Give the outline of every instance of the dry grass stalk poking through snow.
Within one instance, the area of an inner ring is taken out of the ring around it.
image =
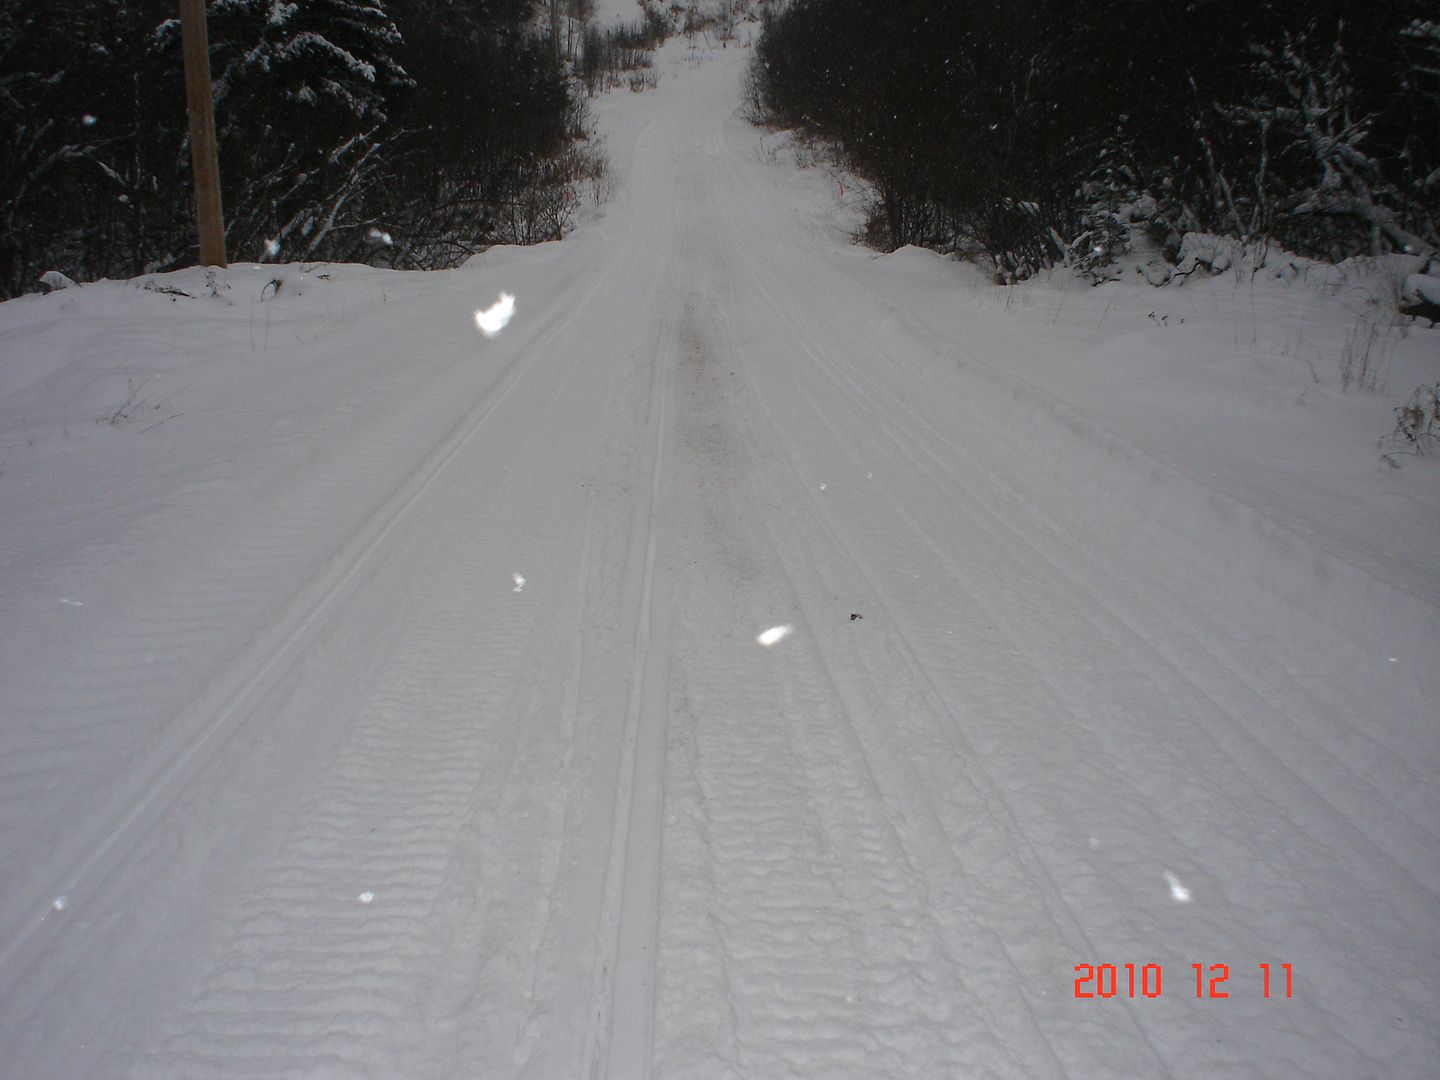
[[[1352,385],[1371,391],[1383,389],[1396,336],[1403,333],[1403,328],[1393,315],[1367,313],[1358,319],[1347,334],[1340,356],[1340,380],[1342,389],[1347,389]]]

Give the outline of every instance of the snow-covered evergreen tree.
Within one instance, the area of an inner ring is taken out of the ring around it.
[[[304,258],[360,238],[368,225],[359,201],[381,167],[384,148],[395,132],[387,128],[388,102],[412,84],[394,56],[402,39],[380,0],[215,0],[211,21],[217,122],[231,250],[241,257]]]
[[[1242,199],[1249,208],[1248,234],[1273,234],[1289,247],[1339,258],[1360,251],[1378,253],[1388,244],[1404,246],[1412,239],[1400,225],[1393,209],[1397,193],[1368,147],[1375,118],[1360,102],[1340,39],[1319,47],[1308,34],[1286,34],[1278,47],[1258,47],[1255,69],[1260,89],[1246,104],[1226,110],[1235,123],[1250,134],[1260,153],[1250,167],[1253,178]]]

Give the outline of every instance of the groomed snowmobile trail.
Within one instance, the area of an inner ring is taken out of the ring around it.
[[[210,339],[290,366],[234,425],[253,441],[189,464],[161,509],[114,519],[112,558],[55,518],[52,543],[11,548],[28,569],[5,640],[0,913],[0,1077],[744,1078],[1424,1077],[1440,1058],[1435,606],[1047,396],[996,358],[1017,332],[999,309],[946,329],[914,315],[875,258],[830,229],[739,113],[745,48],[691,48],[681,39],[659,53],[660,89],[603,103],[615,198],[564,243],[490,252],[455,272],[287,269],[308,295],[201,308],[130,290],[157,340]],[[493,339],[477,335],[472,314],[503,291],[516,295],[515,319]],[[298,428],[285,417],[282,389],[326,404]],[[232,267],[232,295],[251,296],[262,279]]]

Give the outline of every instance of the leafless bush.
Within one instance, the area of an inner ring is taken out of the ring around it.
[[[1382,446],[1391,447],[1381,457],[1393,467],[1399,467],[1400,458],[1407,456],[1422,456],[1431,450],[1440,440],[1440,383],[1434,386],[1417,388],[1407,403],[1395,409],[1397,417],[1395,429],[1381,441]]]

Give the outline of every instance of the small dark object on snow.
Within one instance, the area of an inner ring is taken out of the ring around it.
[[[850,620],[853,621],[858,620],[863,618],[862,614],[854,613],[850,613]]]
[[[173,302],[177,297],[194,298],[191,294],[187,293],[180,289],[172,286],[159,284],[152,282],[146,282],[142,287],[143,289],[157,293],[170,296]]]
[[[1422,318],[1430,321],[1432,328],[1440,323],[1440,304],[1433,303],[1425,300],[1421,300],[1411,304],[1399,307],[1400,314],[1414,318]]]

